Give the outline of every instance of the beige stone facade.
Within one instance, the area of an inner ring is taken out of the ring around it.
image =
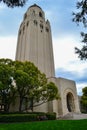
[[[47,20],[45,20],[45,15],[42,9],[37,5],[34,5],[30,6],[24,16],[23,22],[21,24],[19,29],[18,38],[17,48],[16,55],[16,60],[23,61],[30,61],[34,63],[41,71],[45,73],[48,79],[48,81],[53,81],[56,85],[58,88],[61,98],[61,100],[57,101],[56,99],[55,101],[44,104],[34,109],[34,111],[52,112],[56,112],[58,116],[59,115],[63,115],[68,113],[69,112],[80,112],[79,107],[77,94],[75,82],[70,80],[61,78],[57,78],[55,77],[54,60],[53,55],[52,40],[50,22]]]
[[[76,85],[74,81],[62,78],[53,78],[53,79],[55,83],[58,88],[60,94],[61,100],[57,101],[58,106],[57,107],[55,111],[55,103],[54,106],[54,111],[59,115],[64,115],[70,112],[74,112],[79,113],[80,112],[79,107],[78,98],[77,94]]]
[[[17,49],[16,56],[16,60],[25,61],[30,61],[34,63],[41,71],[45,73],[47,77],[53,76],[55,75],[54,66],[53,53],[52,44],[52,40],[50,24],[48,20],[45,21],[45,15],[41,8],[39,6],[35,5],[34,5],[30,7],[29,8],[25,14],[24,17],[24,19],[20,26],[18,37]]]

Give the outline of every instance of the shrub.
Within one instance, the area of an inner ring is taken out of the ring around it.
[[[27,115],[23,114],[11,114],[13,115],[9,114],[11,115],[0,115],[0,122],[22,122],[35,121],[37,120],[37,115],[35,114],[25,114]]]
[[[56,114],[54,113],[49,113],[39,112],[35,112],[31,113],[33,112],[29,113],[26,113],[22,112],[24,113],[20,113],[16,112],[18,113],[12,113],[4,114],[6,113],[0,114],[0,122],[23,122],[36,121],[49,120],[55,120],[56,118]]]
[[[55,120],[56,118],[56,113],[47,113],[46,115],[49,121],[50,120]]]

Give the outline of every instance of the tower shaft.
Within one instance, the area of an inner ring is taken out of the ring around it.
[[[24,19],[20,27],[18,35],[18,39],[16,55],[16,60],[23,61],[30,61],[34,63],[38,68],[41,72],[45,73],[48,78],[50,77],[54,77],[55,74],[54,67],[53,51],[52,42],[51,29],[49,21],[45,21],[45,15],[43,11],[39,6],[35,5],[32,5],[27,11],[24,16]]]

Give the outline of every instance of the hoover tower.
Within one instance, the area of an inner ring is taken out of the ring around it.
[[[41,72],[45,73],[48,78],[50,77],[54,77],[55,76],[54,65],[53,53],[52,40],[51,31],[50,22],[47,20],[45,20],[45,15],[43,11],[38,5],[34,4],[35,5],[30,6],[24,16],[23,22],[21,24],[19,29],[18,38],[17,48],[16,55],[16,60],[23,61],[30,61],[34,63],[38,68]]]

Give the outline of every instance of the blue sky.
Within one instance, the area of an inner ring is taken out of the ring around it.
[[[72,21],[72,12],[76,10],[75,5],[76,7],[76,2],[77,0],[53,0],[28,0],[24,7],[14,8],[13,9],[11,8],[6,7],[3,3],[0,3],[0,58],[10,58],[14,60],[15,58],[16,49],[17,41],[18,30],[21,22],[22,22],[24,13],[27,11],[28,7],[35,3],[39,5],[43,10],[45,13],[46,20],[47,19],[49,19],[51,25],[52,35],[53,44],[54,56],[55,65],[56,77],[61,77],[70,79],[75,81],[76,82],[77,90],[78,94],[81,95],[81,91],[83,87],[87,86],[87,78],[86,74],[87,70],[87,62],[85,61],[80,61],[75,53],[74,47],[75,49],[76,45],[77,47],[81,47],[82,43],[81,42],[80,31],[82,31],[83,26],[78,26],[74,23]]]

